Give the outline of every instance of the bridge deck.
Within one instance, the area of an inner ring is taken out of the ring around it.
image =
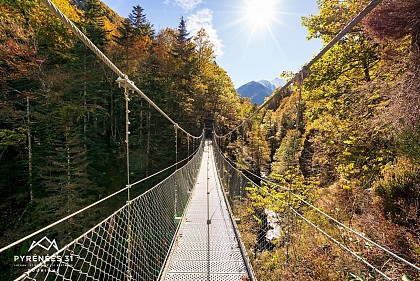
[[[245,276],[248,276],[243,257],[241,253],[223,194],[223,190],[217,177],[217,173],[213,153],[213,148],[210,141],[206,141],[206,144],[198,177],[186,214],[181,224],[177,239],[166,269],[165,280],[221,280],[225,281],[234,280],[248,280]]]

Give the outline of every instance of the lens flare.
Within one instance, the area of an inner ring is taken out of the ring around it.
[[[260,28],[270,27],[271,23],[273,22],[276,9],[276,2],[278,1],[272,0],[246,0],[246,6],[244,10],[245,14],[244,16],[249,25],[256,29],[262,29]]]

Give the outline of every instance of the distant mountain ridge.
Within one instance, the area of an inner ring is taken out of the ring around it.
[[[264,102],[265,98],[269,97],[273,92],[277,88],[285,84],[285,79],[276,78],[270,81],[266,80],[254,81],[249,82],[239,87],[237,91],[241,97],[250,98],[252,103],[260,105]]]

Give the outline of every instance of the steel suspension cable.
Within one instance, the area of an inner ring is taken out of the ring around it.
[[[352,20],[321,50],[315,57],[302,67],[302,69],[296,73],[292,79],[288,81],[285,85],[278,89],[275,94],[272,95],[261,105],[248,117],[237,126],[229,132],[221,137],[225,137],[244,125],[246,121],[248,121],[252,119],[276,97],[283,92],[293,84],[299,81],[301,77],[306,78],[310,73],[310,68],[319,60],[337,43],[349,32],[358,24],[360,23],[365,16],[371,12],[374,8],[380,4],[384,0],[373,0]]]
[[[380,4],[383,0],[372,0],[358,15],[331,40],[310,62],[306,64],[300,72],[304,72],[308,69],[315,63],[326,53],[338,42],[349,32],[358,24],[362,21],[364,17],[370,13],[374,8]]]
[[[51,224],[20,239],[0,249],[0,253],[15,246],[28,239],[33,237],[38,234],[43,232],[61,223],[62,222],[67,220],[91,208],[115,196],[127,190],[129,188],[127,187],[124,188],[102,199],[71,214]]]
[[[360,233],[352,229],[346,225],[340,222],[326,213],[314,206],[297,195],[293,193],[290,194],[308,206],[324,216],[340,226],[346,229],[367,242],[371,244],[384,251],[393,257],[410,266],[419,271],[420,271],[420,267],[419,267],[403,258],[392,252],[386,248],[378,244],[367,237],[366,237]]]
[[[128,190],[128,185],[126,187],[95,202],[57,221],[22,238],[0,249],[0,253],[1,253],[23,242],[28,239],[33,237],[40,233],[41,233],[79,214],[103,202],[108,200],[113,197],[123,192]],[[148,180],[172,168],[190,159],[200,150],[201,146],[198,146],[196,150],[189,156],[178,162],[159,171],[149,176],[131,184],[131,188],[132,187]]]
[[[318,226],[298,212],[298,211],[291,206],[290,201],[290,197],[293,193],[288,188],[288,198],[287,202],[276,197],[266,190],[260,188],[260,186],[256,185],[262,191],[274,200],[278,201],[287,206],[290,212],[294,213],[304,221],[314,228],[323,235],[339,247],[347,252],[358,260],[374,270],[386,279],[393,280],[380,270],[347,247],[331,236]],[[231,164],[221,153],[221,150],[217,147],[219,153],[228,164],[235,170],[241,174],[246,177],[242,172],[233,166]],[[288,265],[289,253],[288,249],[290,241],[290,237],[288,237],[286,242],[286,266]],[[287,232],[291,231],[288,227]],[[287,233],[287,236],[291,234]]]
[[[315,224],[305,217],[296,210],[293,207],[289,206],[290,210],[303,220],[314,228],[319,232],[321,233],[331,241],[347,252],[353,256],[358,260],[374,270],[386,279],[389,280],[393,280],[384,273],[373,265],[354,252],[346,246],[341,243]]]
[[[395,258],[417,270],[420,271],[420,267],[410,262],[377,243],[367,237],[356,231],[347,226],[331,216],[300,197],[296,194],[291,191],[291,190],[271,181],[261,177],[255,174],[248,170],[244,169],[243,170],[255,177],[267,183],[275,186],[281,189],[285,192],[287,192],[294,197],[306,205],[319,213],[330,220],[354,234],[360,238],[373,245]],[[270,197],[287,205],[285,201],[281,200],[273,195],[267,191],[265,191]],[[241,171],[234,167],[231,159],[227,158],[222,155],[226,161],[230,162],[233,167],[240,172]],[[219,150],[221,153],[220,149]]]
[[[137,87],[133,81],[129,80],[127,75],[122,72],[99,48],[97,48],[95,44],[65,15],[55,5],[51,0],[41,0],[42,3],[56,16],[60,19],[62,23],[66,25],[85,45],[93,51],[95,55],[105,63],[114,73],[118,75],[120,79],[126,80],[127,84],[130,88],[132,90],[140,95],[144,99],[172,124],[180,127],[178,128],[186,134],[191,136],[195,138],[200,138],[191,134],[183,128],[178,126],[176,122],[171,118],[158,106],[146,95]]]
[[[300,197],[289,189],[283,187],[278,184],[263,178],[255,174],[248,170],[243,169],[248,173],[267,183],[274,185],[280,188],[284,191],[290,192],[291,195],[306,205],[332,221],[338,225],[346,229],[367,242],[371,244],[384,251],[395,258],[410,266],[419,271],[420,271],[420,267],[408,261],[392,252],[383,246],[380,245],[370,239],[347,226],[331,216]],[[229,161],[233,161],[232,160],[225,158]]]
[[[97,280],[107,279],[111,276],[119,280],[127,279],[126,253],[128,248],[124,242],[127,232],[125,228],[114,226],[125,224],[127,216],[127,203],[111,215],[77,238],[53,254],[49,256],[16,279],[17,280],[71,280],[88,279]],[[131,217],[137,221],[133,225],[134,237],[139,237],[143,234],[139,225],[158,228],[164,232],[168,231],[169,235],[167,238],[173,240],[176,227],[173,222],[173,216],[168,209],[172,198],[170,194],[163,195],[164,191],[172,191],[171,177],[188,177],[187,181],[192,182],[198,169],[202,154],[198,151],[185,166],[168,177],[152,188],[131,200],[136,215]],[[144,263],[142,269],[150,268],[149,262],[156,262],[156,256],[167,254],[168,244],[164,241],[154,247],[147,247],[142,239],[133,239],[132,242],[137,245],[133,248],[145,250],[145,256],[140,260]],[[145,281],[144,271],[132,270],[132,279]],[[140,262],[139,256],[132,255],[133,259],[131,264],[138,269]],[[156,266],[161,266],[163,262],[158,262],[148,273],[157,277]],[[157,204],[149,205],[153,199],[161,200],[164,195],[163,204]],[[151,219],[151,212],[161,215],[161,220]],[[76,260],[71,263],[64,262],[65,256],[71,256]],[[183,205],[186,201],[188,188],[184,188]],[[108,253],[108,257],[104,260],[103,253]],[[55,266],[66,268],[58,271]],[[185,170],[193,171],[186,176]],[[164,231],[160,228],[165,227]]]
[[[202,147],[198,146],[194,152],[190,155],[182,160],[179,161],[170,166],[167,167],[149,176],[131,184],[132,187],[139,184],[164,172],[171,169],[172,168],[176,167],[182,163],[186,161],[191,159],[199,150]]]

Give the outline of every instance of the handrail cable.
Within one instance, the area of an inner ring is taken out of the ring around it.
[[[374,270],[388,280],[394,280],[388,276],[380,270],[353,251],[344,245],[327,233],[322,229],[305,217],[293,208],[293,207],[289,206],[290,210],[293,212],[307,223],[313,227],[319,232],[321,233],[330,240],[344,250],[353,256],[358,260]]]
[[[371,244],[384,251],[393,257],[410,266],[419,271],[420,271],[420,267],[408,261],[375,242],[358,232],[352,229],[346,225],[340,222],[336,219],[321,210],[300,197],[294,193],[289,189],[282,186],[276,183],[261,177],[257,175],[246,169],[242,169],[245,171],[261,180],[280,188],[284,191],[288,191],[293,196],[303,203],[340,226],[346,229],[367,242]],[[266,193],[275,199],[280,201],[285,204],[285,202],[266,191]],[[231,159],[228,158],[222,154],[223,157],[229,162],[233,163]],[[236,166],[231,165],[233,168],[242,173],[243,172],[235,167]],[[220,153],[222,151],[219,149]]]
[[[86,233],[88,233],[104,223],[106,220],[112,217],[126,207],[126,205],[124,205],[110,215],[106,218],[94,226],[66,245],[65,246],[54,253],[46,257],[44,261],[37,264],[28,271],[24,273],[20,276],[13,280],[22,280],[22,277],[28,277],[30,273],[38,270],[47,262],[55,257],[56,257],[63,252],[65,252],[71,245],[75,243],[75,241],[79,240],[86,236]]]
[[[55,222],[18,240],[0,249],[0,253],[17,245],[25,240],[33,237],[38,234],[55,226],[93,207],[125,191],[130,187],[127,186],[110,195],[81,209]],[[182,160],[147,177],[140,180],[136,182],[131,184],[131,187],[139,184],[164,172],[190,159],[201,147],[199,146],[194,153]]]
[[[227,134],[220,136],[222,138],[233,133],[234,131],[243,126],[246,122],[250,120],[254,117],[275,98],[278,94],[283,92],[294,83],[302,80],[302,77],[305,78],[310,75],[310,67],[320,59],[338,42],[354,27],[369,13],[378,5],[383,1],[381,0],[372,0],[369,4],[334,37],[315,57],[302,67],[302,69],[296,73],[292,79],[288,81],[285,85],[276,89],[274,94],[272,95],[249,116]]]
[[[252,281],[256,280],[253,269],[252,265],[249,260],[249,256],[246,250],[246,248],[242,240],[241,235],[233,214],[232,208],[227,197],[227,193],[223,192],[223,197],[226,203],[227,208],[230,215],[230,219],[233,226],[233,229],[238,240],[239,246],[239,248],[241,252],[244,257],[245,265],[247,269],[250,276],[249,276]],[[216,163],[215,168],[218,181],[217,185],[218,184],[223,186],[223,181],[220,174],[219,174],[217,166],[217,157],[216,159]],[[216,141],[213,137],[214,143],[216,143],[215,147],[212,148],[216,148],[217,152],[213,150],[213,154],[215,157],[215,153],[218,153],[222,155],[219,147]],[[242,174],[246,180],[251,181],[246,175]],[[238,170],[237,170],[240,174],[242,172]],[[217,189],[217,192],[219,192],[219,189]],[[231,166],[235,169],[232,165]]]
[[[26,280],[27,278],[31,280],[37,280],[34,278],[30,277],[30,274],[36,272],[43,272],[38,269],[45,266],[48,267],[46,263],[52,260],[56,257],[66,252],[76,257],[80,257],[75,253],[73,252],[75,248],[69,249],[77,243],[86,238],[89,240],[88,235],[94,233],[96,228],[97,229],[104,225],[111,220],[125,209],[127,209],[128,204],[124,205],[103,220],[71,242],[69,243],[59,250],[51,255],[46,257],[43,261],[37,264],[28,271],[24,273],[19,277],[14,280]],[[162,181],[157,185],[143,193],[130,201],[133,202],[137,200],[142,197],[151,196],[150,194],[163,183],[169,180],[173,176],[180,172],[177,170],[168,177]],[[188,156],[192,159],[185,165],[192,163],[197,162],[195,157],[201,157],[195,153],[194,157]],[[93,276],[85,275],[93,279],[97,280],[98,276]],[[200,149],[201,149],[203,143],[200,143]],[[84,274],[79,270],[75,270],[78,272]],[[73,272],[70,274],[73,274],[75,269],[73,267]],[[48,272],[55,272],[54,270],[52,271],[48,270]],[[125,273],[123,276],[127,276]],[[66,280],[67,278],[62,277]],[[109,263],[106,264],[109,266]],[[119,244],[120,246],[123,244]],[[79,275],[79,277],[83,275]],[[48,276],[44,277],[47,278]]]
[[[199,146],[192,154],[180,161],[174,164],[163,169],[158,172],[140,180],[131,184],[131,186],[134,186],[143,182],[151,178],[168,170],[175,167],[180,164],[193,157],[196,153],[201,147]]]
[[[113,72],[119,76],[117,82],[120,80],[126,80],[127,85],[129,86],[131,90],[137,93],[159,112],[162,115],[170,122],[186,134],[194,138],[200,138],[199,136],[195,136],[191,134],[183,128],[181,127],[171,118],[158,106],[146,95],[136,86],[134,82],[128,79],[128,76],[121,71],[89,38],[65,15],[55,5],[51,0],[41,0],[42,3],[48,7],[50,11],[60,19],[62,23],[63,23],[89,48],[93,51],[95,55],[105,63]]]
[[[352,255],[357,259],[377,272],[381,275],[388,280],[392,280],[391,278],[364,259],[357,254],[352,251],[344,245],[335,239],[315,224],[301,214],[296,210],[289,204],[282,200],[276,197],[269,192],[263,189],[258,185],[254,183],[258,188],[274,199],[274,200],[279,201],[283,204],[287,205],[287,206],[291,211],[295,213],[300,217],[306,222],[313,227],[318,231],[325,236],[331,241],[336,244],[341,248],[346,251]],[[232,165],[231,164],[223,154],[221,154],[224,160],[235,170],[242,175],[247,178],[245,174],[241,171]],[[218,152],[221,153],[221,151],[219,148]],[[247,179],[252,182],[249,178]]]
[[[346,229],[359,237],[363,239],[367,242],[374,245],[380,249],[386,252],[395,258],[403,262],[417,270],[420,271],[420,267],[419,267],[412,263],[397,255],[386,248],[385,247],[378,244],[362,234],[352,229],[318,208],[301,198],[296,194],[291,191],[291,190],[281,186],[278,184],[268,180],[260,177],[247,170],[245,170],[245,171],[262,180],[270,184],[272,184],[284,190],[285,191],[290,191],[290,194],[296,198],[300,201],[321,214],[334,222],[340,226]]]

